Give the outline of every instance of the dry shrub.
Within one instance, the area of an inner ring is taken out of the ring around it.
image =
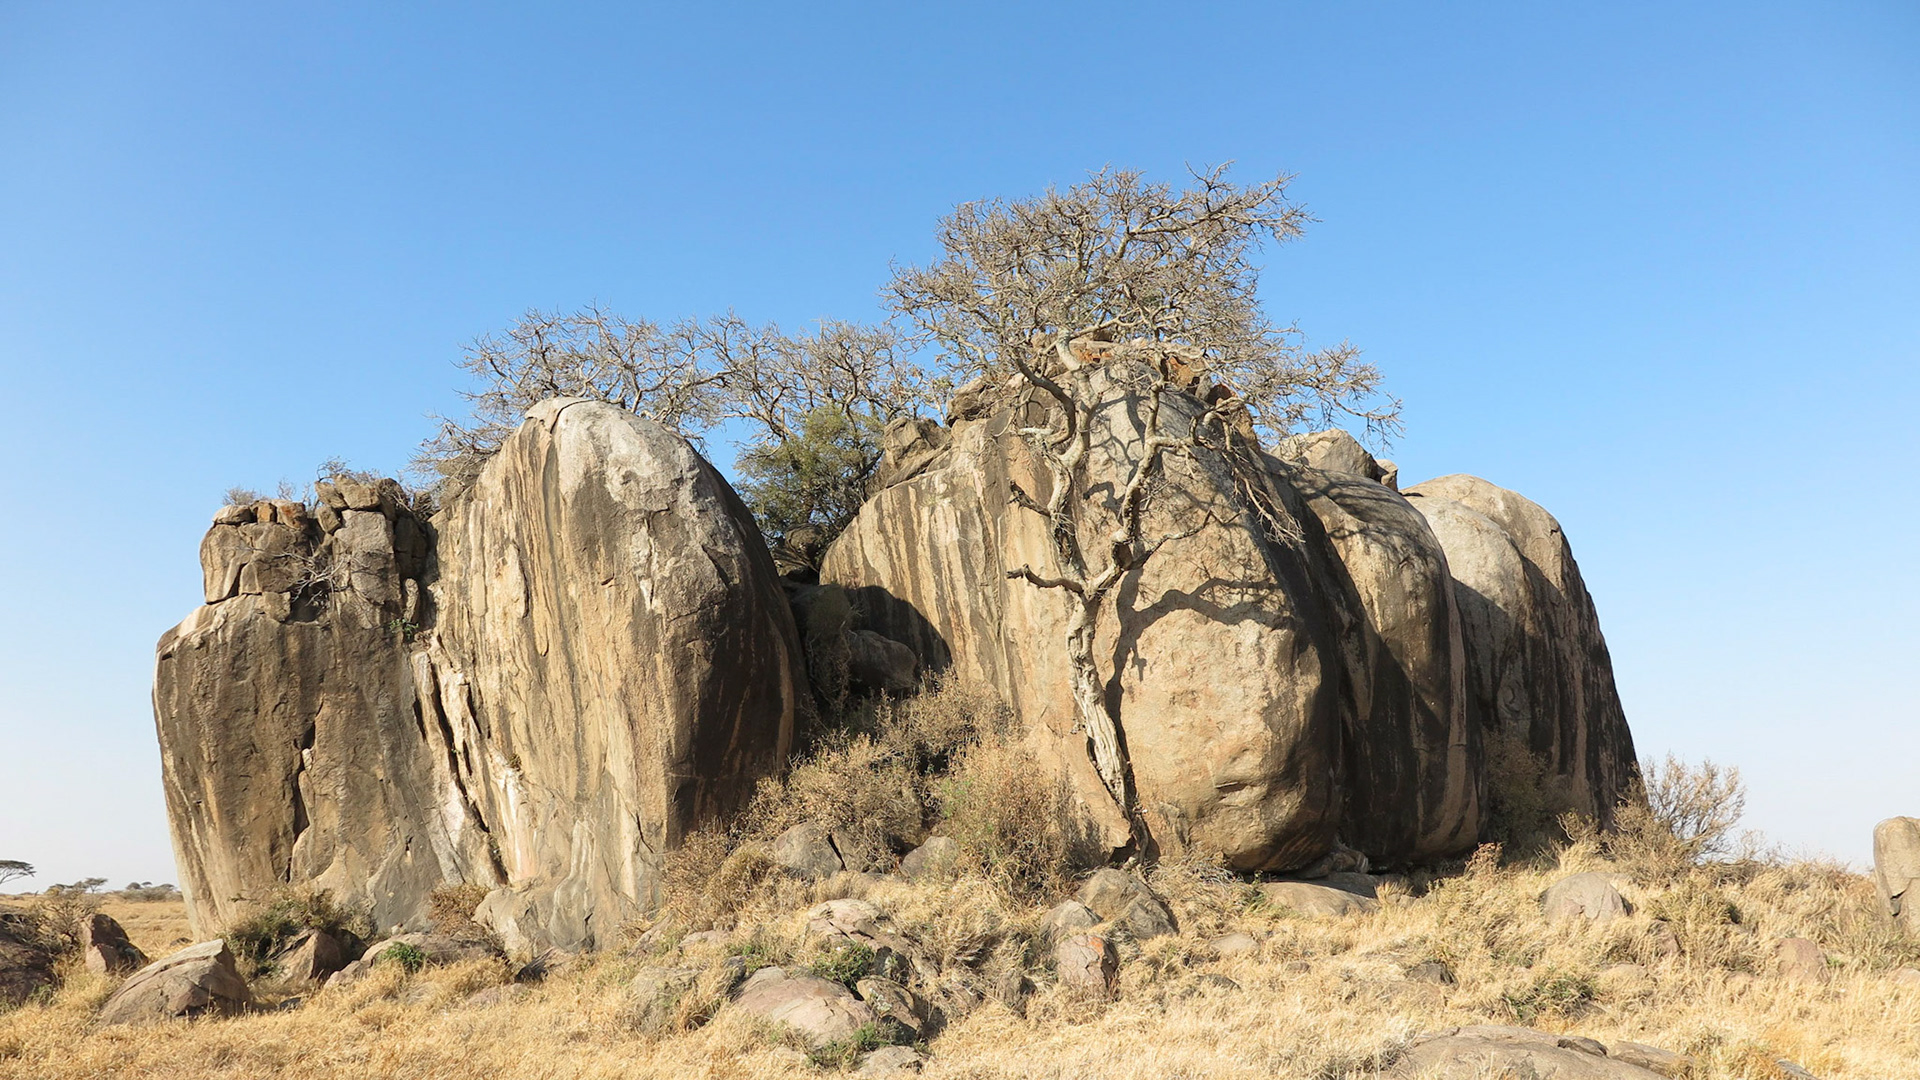
[[[435,929],[448,933],[455,933],[475,929],[474,913],[490,891],[485,885],[472,882],[438,886],[428,896],[428,919]]]
[[[785,776],[762,779],[749,805],[729,829],[708,828],[692,834],[664,860],[665,918],[685,926],[726,926],[740,910],[794,885],[776,872],[769,853],[776,839],[791,826],[811,822],[832,831],[836,848],[850,870],[892,870],[898,856],[925,840],[931,826],[960,842],[967,867],[1012,894],[1032,896],[1061,888],[1082,853],[1070,824],[1070,799],[1063,785],[1016,746],[1010,711],[990,692],[950,679],[936,679],[919,696],[869,700],[845,714]]]
[[[1546,852],[1562,837],[1556,820],[1569,803],[1545,759],[1531,750],[1521,736],[1503,731],[1492,732],[1486,742],[1487,822],[1482,834],[1503,846],[1508,855],[1526,857]]]
[[[329,890],[306,887],[291,887],[280,890],[263,901],[251,905],[225,928],[224,936],[244,975],[252,979],[270,972],[274,955],[303,930],[316,929],[341,938],[351,935],[364,938],[372,936],[374,930],[370,916],[337,903]]]
[[[1023,748],[999,740],[977,742],[962,752],[951,771],[937,786],[938,809],[945,833],[960,844],[963,859],[1010,896],[1037,898],[1064,891],[1076,866],[1087,864],[1084,844],[1072,827],[1076,811],[1065,778],[1049,774]]]

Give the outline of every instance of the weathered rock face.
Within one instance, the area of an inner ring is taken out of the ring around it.
[[[1217,852],[1241,869],[1287,869],[1311,863],[1341,840],[1362,842],[1381,861],[1440,856],[1471,847],[1479,826],[1479,756],[1460,696],[1465,669],[1446,558],[1423,518],[1376,478],[1326,472],[1247,450],[1172,455],[1147,517],[1148,537],[1173,537],[1123,581],[1095,649],[1131,760],[1139,805],[1161,849]],[[959,420],[944,443],[928,438],[828,551],[822,579],[855,590],[875,630],[912,646],[925,666],[995,686],[1020,717],[1040,758],[1066,772],[1104,840],[1125,836],[1089,762],[1067,688],[1064,598],[1005,575],[1019,565],[1054,570],[1045,520],[1008,502],[1009,481],[1044,500],[1049,480],[1011,428],[1034,407],[1017,395],[988,414]],[[1108,505],[1142,449],[1138,402],[1112,379],[1103,380],[1088,476],[1094,503]],[[1107,527],[1096,513],[1079,523],[1088,540]],[[1168,399],[1184,423],[1199,407],[1189,399]]]
[[[316,883],[371,909],[381,926],[409,920],[434,886],[484,872],[489,865],[487,836],[444,809],[456,794],[432,783],[449,750],[439,730],[421,727],[407,633],[423,616],[421,578],[428,573],[427,533],[390,481],[377,486],[350,482],[323,485],[317,514],[294,502],[263,502],[224,511],[200,547],[209,602],[160,639],[156,669],[155,708],[172,836],[195,935],[214,934],[245,904],[286,883]]]
[[[808,706],[797,635],[766,549],[739,499],[683,438],[607,405],[561,399],[538,406],[467,490],[425,527],[389,485],[323,484],[317,512],[281,502],[224,512],[202,549],[210,602],[161,640],[155,696],[171,822],[191,916],[197,929],[220,925],[241,903],[288,882],[324,885],[386,926],[421,924],[428,893],[440,883],[477,882],[497,887],[480,911],[512,940],[579,948],[655,900],[659,858],[696,824],[734,809],[759,777],[782,766]]]
[[[1636,758],[1597,615],[1559,523],[1535,502],[1474,476],[1454,475],[1424,482],[1406,491],[1413,505],[1425,516],[1445,550],[1467,643],[1469,709],[1488,739],[1503,738],[1522,746],[1544,765],[1558,809],[1574,810],[1608,823],[1630,780]]]
[[[1912,935],[1920,936],[1920,818],[1896,817],[1880,822],[1874,830],[1874,880],[1891,916]]]

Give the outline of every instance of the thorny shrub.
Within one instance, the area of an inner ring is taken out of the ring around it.
[[[271,973],[274,956],[303,930],[314,929],[339,937],[370,937],[374,930],[370,918],[335,901],[329,890],[302,887],[284,889],[257,903],[227,926],[224,936],[244,974],[251,978]]]

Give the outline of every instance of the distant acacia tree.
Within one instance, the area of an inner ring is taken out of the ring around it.
[[[0,860],[0,883],[35,875],[35,868],[27,862],[16,860]]]
[[[1072,697],[1096,767],[1112,798],[1138,827],[1120,724],[1106,701],[1094,648],[1100,618],[1117,585],[1172,537],[1142,535],[1144,510],[1166,455],[1210,442],[1231,453],[1236,431],[1281,436],[1307,417],[1353,416],[1375,432],[1395,428],[1399,402],[1377,398],[1379,375],[1348,343],[1316,352],[1303,349],[1297,329],[1272,322],[1257,301],[1258,271],[1250,257],[1262,242],[1282,243],[1298,236],[1309,215],[1285,199],[1286,175],[1243,187],[1229,182],[1223,167],[1194,174],[1192,185],[1179,192],[1129,171],[1101,171],[1073,188],[1022,200],[965,203],[939,223],[942,257],[928,266],[897,268],[888,289],[896,309],[945,363],[992,386],[1034,387],[1046,408],[1043,420],[1019,431],[1052,476],[1045,502],[1010,481],[1010,500],[1048,521],[1054,566],[1007,568],[1006,576],[1066,595],[1070,605],[1066,639]],[[1095,490],[1087,473],[1099,394],[1095,372],[1131,382],[1127,392],[1141,401],[1140,452],[1119,490]],[[1198,407],[1169,408],[1170,399],[1189,390],[1193,370],[1205,372],[1211,390]],[[1097,352],[1110,359],[1100,370],[1088,358]]]

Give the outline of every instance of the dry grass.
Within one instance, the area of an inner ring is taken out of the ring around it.
[[[953,975],[987,986],[1009,966],[1031,969],[1040,988],[1023,1019],[990,999],[932,1041],[927,1077],[1371,1077],[1414,1032],[1471,1022],[1520,1023],[1607,1040],[1632,1039],[1696,1055],[1696,1080],[1778,1077],[1774,1058],[1792,1058],[1827,1080],[1893,1080],[1911,1076],[1920,1055],[1920,987],[1894,979],[1894,966],[1920,963],[1920,943],[1896,938],[1875,915],[1872,888],[1860,877],[1831,866],[1755,864],[1698,868],[1663,884],[1640,883],[1586,846],[1571,846],[1553,863],[1503,867],[1485,857],[1417,897],[1388,888],[1379,913],[1336,920],[1303,919],[1254,905],[1250,886],[1202,865],[1163,865],[1153,876],[1183,926],[1180,936],[1125,946],[1119,1001],[1094,1006],[1049,984],[1032,938],[1043,910],[979,875],[936,886],[846,877],[821,885],[779,884],[746,897],[733,939],[672,951],[678,964],[750,951],[757,962],[811,963],[823,955],[804,935],[804,907],[818,899],[855,891],[885,911]],[[51,1002],[0,1016],[0,1077],[43,1080],[130,1075],[164,1078],[338,1077],[745,1077],[819,1075],[774,1034],[709,1001],[654,1033],[637,1030],[627,979],[653,955],[601,954],[503,1002],[469,1005],[473,992],[505,982],[505,967],[477,963],[413,975],[388,967],[347,991],[322,991],[293,1011],[141,1029],[95,1029],[90,1016],[114,983],[77,973]],[[1594,869],[1616,872],[1636,911],[1610,925],[1546,924],[1537,897],[1561,873]],[[1783,936],[1810,936],[1829,952],[1832,979],[1824,985],[1788,981],[1773,972],[1774,943]],[[1246,931],[1262,941],[1256,955],[1221,962],[1207,942],[1226,931]],[[1445,960],[1458,973],[1455,987],[1407,981],[1404,971],[1427,959]],[[1655,917],[1665,916],[1683,950],[1667,956]],[[1202,985],[1208,972],[1234,978],[1238,992]]]

